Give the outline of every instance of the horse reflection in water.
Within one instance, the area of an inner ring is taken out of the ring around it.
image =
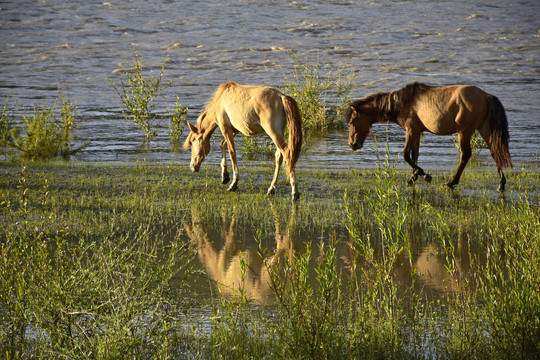
[[[191,242],[197,246],[199,259],[206,268],[208,274],[217,284],[222,294],[232,298],[243,294],[249,299],[260,304],[268,304],[274,301],[270,272],[283,261],[293,262],[295,247],[294,235],[295,217],[295,204],[292,205],[288,224],[285,228],[281,228],[279,219],[273,203],[269,200],[274,216],[276,249],[265,258],[256,248],[241,249],[237,246],[236,219],[234,213],[228,223],[226,216],[222,215],[222,225],[221,234],[225,244],[218,250],[210,237],[210,227],[198,221],[199,217],[192,213],[192,226],[186,225],[186,230]]]
[[[234,214],[229,218],[222,214],[220,240],[211,237],[211,226],[199,220],[197,209],[193,208],[191,224],[186,226],[187,233],[193,245],[197,247],[199,259],[206,269],[208,275],[217,285],[223,295],[233,298],[242,295],[258,304],[272,304],[275,300],[270,271],[279,268],[284,269],[284,261],[294,267],[294,259],[301,246],[294,237],[296,222],[296,205],[292,203],[288,222],[284,227],[278,216],[274,203],[269,199],[275,223],[275,247],[272,252],[263,256],[256,247],[248,248],[239,246],[237,230],[238,224]],[[408,251],[403,251],[397,260],[394,269],[394,279],[405,288],[414,287],[416,293],[431,296],[455,291],[461,286],[465,284],[470,272],[470,250],[467,238],[460,235],[451,254],[445,252],[441,246],[436,243],[415,242],[411,250],[413,257],[411,261]],[[340,271],[345,277],[348,271],[342,271],[349,268],[352,259],[360,256],[353,249],[355,240],[349,238],[350,243],[346,241],[338,242],[336,249],[339,266],[344,266]],[[360,278],[378,276],[369,271],[370,265],[359,258],[358,269]],[[313,255],[316,259],[320,254],[315,250]],[[446,263],[449,258],[452,264]],[[454,272],[448,272],[449,267]]]
[[[470,265],[471,251],[468,241],[465,236],[460,234],[452,254],[445,254],[445,250],[439,245],[434,243],[423,244],[421,248],[413,252],[417,254],[413,258],[412,265],[414,269],[415,277],[415,286],[417,292],[431,292],[444,293],[456,291],[460,285],[465,284],[465,278],[469,277],[471,269]],[[407,286],[413,285],[411,282],[411,263],[408,258],[408,254],[404,251],[401,255],[401,259],[397,262],[400,264],[396,270],[397,280]],[[451,265],[447,261],[447,259],[451,261]]]

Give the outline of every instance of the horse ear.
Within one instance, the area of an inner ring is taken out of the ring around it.
[[[192,133],[190,133],[187,137],[184,143],[183,148],[187,150],[189,147],[191,141]]]
[[[197,132],[198,134],[198,129],[188,121],[186,120],[189,127],[191,131],[192,132],[196,134]]]
[[[350,108],[348,112],[347,113],[346,122],[348,123],[352,123],[353,121],[357,116],[357,112],[356,108],[352,105],[350,105]]]

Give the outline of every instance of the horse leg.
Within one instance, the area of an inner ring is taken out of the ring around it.
[[[418,138],[418,142],[414,148],[413,146],[412,153],[412,159],[416,165],[417,167],[418,165],[418,157],[419,153],[418,149],[420,148],[420,138]],[[423,173],[425,174],[421,176],[429,183],[430,183],[432,178],[430,177],[432,176],[427,173]],[[420,170],[423,172],[424,172],[421,168]]]
[[[420,136],[418,136],[416,140],[413,144],[412,151],[411,150],[412,156],[412,161],[418,166],[419,149],[420,141]],[[426,182],[431,183],[432,177],[432,176],[426,173],[425,172],[422,176]],[[424,170],[420,169],[423,174]]]
[[[417,165],[418,153],[420,138],[420,133],[413,133],[413,131],[407,130],[406,133],[406,141],[404,150],[403,155],[405,160],[412,168],[412,175],[407,184],[412,185],[416,181],[419,175],[424,176],[427,181],[431,181],[431,176],[425,174],[424,170]]]
[[[271,138],[276,146],[278,150],[276,152],[276,166],[273,179],[270,187],[268,190],[268,194],[273,194],[275,190],[275,186],[281,165],[284,158],[289,164],[290,160],[287,155],[288,151],[283,134],[283,129],[279,130],[273,129],[264,129]],[[297,200],[300,195],[296,188],[296,182],[294,168],[289,174],[291,187],[291,191],[293,200]],[[278,156],[280,160],[278,161]]]
[[[291,189],[292,195],[292,199],[294,200],[298,200],[300,197],[300,193],[296,190],[296,186],[295,171],[296,170],[292,169],[289,174],[290,178]]]
[[[460,156],[460,162],[456,171],[453,178],[447,185],[451,190],[458,184],[463,171],[472,154],[470,142],[471,134],[466,135],[463,133],[458,133],[460,148],[461,155]]]
[[[221,163],[222,173],[222,184],[227,184],[230,180],[229,174],[227,170],[226,157],[226,149],[225,151],[226,140],[222,139],[220,144],[222,155]]]
[[[480,134],[488,146],[491,155],[495,162],[496,163],[495,159],[495,155],[492,149],[491,138],[490,133],[491,135],[491,130],[489,126],[489,121],[484,121],[484,123],[477,129]],[[499,175],[500,181],[499,185],[497,190],[500,192],[504,192],[505,190],[506,179],[501,167],[497,166],[497,170]]]
[[[228,146],[229,154],[233,170],[233,180],[227,191],[236,191],[237,189],[237,185],[239,180],[237,163],[236,158],[236,152],[234,142],[234,134],[232,133],[225,133],[224,136]]]
[[[276,151],[275,156],[275,169],[273,179],[267,192],[268,195],[272,195],[275,194],[275,187],[278,177],[281,165],[282,165],[283,159],[284,158],[282,153],[279,147]]]

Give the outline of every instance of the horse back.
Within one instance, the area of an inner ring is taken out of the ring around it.
[[[274,128],[275,124],[270,123],[281,120],[282,124],[278,124],[278,127],[283,127],[285,119],[283,115],[277,116],[275,115],[284,113],[281,97],[283,95],[277,90],[271,87],[265,86],[239,85],[234,83],[234,86],[229,86],[221,96],[220,101],[221,106],[220,115],[217,116],[218,122],[221,120],[225,126],[229,125],[238,131],[249,136],[261,134],[268,128]]]
[[[462,130],[466,128],[477,128],[484,121],[487,110],[486,93],[482,90],[475,86],[469,85],[451,85],[453,86],[430,87],[416,96],[413,106],[417,117],[423,125],[427,131],[441,135],[448,135]]]

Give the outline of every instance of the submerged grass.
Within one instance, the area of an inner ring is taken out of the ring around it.
[[[248,167],[238,193],[228,193],[219,183],[219,166],[208,166],[195,175],[185,165],[63,163],[27,164],[27,168],[4,164],[0,168],[1,211],[0,292],[0,350],[3,357],[84,358],[414,358],[536,358],[540,344],[540,226],[539,201],[540,175],[537,169],[523,169],[509,175],[509,190],[503,197],[495,192],[497,178],[492,171],[468,171],[457,192],[420,182],[412,188],[405,185],[410,172],[399,170],[384,158],[376,170],[340,170],[298,169],[304,196],[298,203],[290,204],[285,178],[280,179],[281,190],[274,200],[266,197],[264,188],[272,173],[270,162]],[[433,285],[434,270],[423,261],[421,250],[429,248],[441,264],[444,281]],[[215,277],[203,260],[216,251],[229,277]],[[223,235],[222,242],[212,242],[212,231]],[[443,184],[446,173],[434,177],[433,182]],[[255,299],[255,287],[268,295]]]

